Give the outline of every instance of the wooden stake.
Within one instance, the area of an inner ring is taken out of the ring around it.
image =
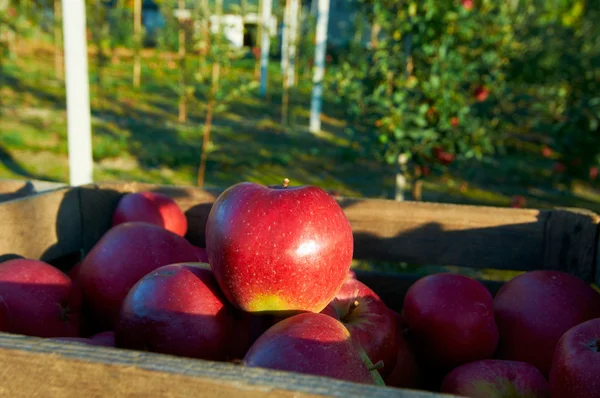
[[[183,25],[184,23],[182,19],[178,20],[180,25],[178,34],[179,42],[179,49],[178,53],[179,61],[179,73],[180,95],[179,108],[178,121],[183,124],[187,119],[187,98],[186,87],[185,68],[186,46],[186,39],[185,30]],[[179,10],[182,12],[185,8],[185,0],[178,0]]]
[[[136,88],[140,87],[141,77],[141,66],[140,53],[142,45],[142,22],[141,24],[142,16],[142,0],[134,0],[134,37],[135,53],[134,57],[133,80],[133,84]]]

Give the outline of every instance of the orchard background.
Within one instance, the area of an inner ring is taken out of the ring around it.
[[[136,23],[136,0],[86,0],[95,181],[130,180],[158,183],[225,187],[243,180],[274,184],[287,177],[295,184],[315,184],[340,195],[523,207],[577,206],[600,211],[598,176],[600,157],[600,2],[588,0],[440,0],[405,1],[389,0],[344,0],[344,8],[352,10],[342,21],[333,1],[329,30],[341,23],[352,26],[328,45],[321,132],[311,133],[308,128],[315,38],[314,1],[301,1],[296,41],[282,39],[281,23],[290,0],[273,1],[273,14],[277,19],[277,32],[271,41],[267,96],[259,96],[257,31],[250,32],[250,44],[238,49],[228,44],[221,28],[211,29],[208,16],[257,14],[261,3],[257,0],[139,1],[145,11],[149,5],[164,17],[164,26],[152,32]],[[0,177],[68,181],[68,165],[60,0],[0,0]],[[291,45],[297,48],[292,79],[281,65],[281,55]],[[188,9],[192,18],[181,23],[175,16],[176,9]]]

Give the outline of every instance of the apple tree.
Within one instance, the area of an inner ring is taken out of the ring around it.
[[[492,115],[506,82],[505,75],[513,33],[510,7],[502,2],[482,0],[475,5],[470,1],[433,0],[400,2],[393,0],[357,0],[363,11],[358,15],[366,18],[368,24],[378,30],[372,32],[369,46],[363,45],[364,41],[356,40],[346,59],[342,59],[335,83],[340,98],[348,104],[347,109],[349,120],[355,122],[351,134],[365,147],[369,148],[383,161],[396,168],[397,184],[396,198],[400,201],[403,197],[405,179],[413,179],[413,197],[419,199],[420,179],[428,174],[441,171],[454,162],[483,157],[493,152],[494,133],[503,127],[503,121]],[[365,130],[361,125],[371,126]]]

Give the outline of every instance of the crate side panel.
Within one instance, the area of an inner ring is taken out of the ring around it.
[[[38,396],[77,397],[84,391],[90,396],[110,396],[127,397],[138,396],[217,397],[314,397],[318,396],[337,397],[368,397],[431,398],[446,396],[427,392],[373,386],[293,373],[246,367],[223,362],[204,361],[158,354],[55,341],[24,336],[0,333],[0,360],[4,364],[2,368],[3,382],[0,390],[11,396]]]
[[[39,194],[33,194],[27,197],[4,202],[0,206],[0,218],[2,225],[0,229],[0,255],[4,256],[15,255],[30,258],[41,259],[47,261],[76,252],[81,248],[82,234],[78,190],[66,188]]]

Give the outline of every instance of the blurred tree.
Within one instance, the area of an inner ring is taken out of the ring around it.
[[[507,5],[492,0],[481,0],[476,7],[467,7],[459,2],[448,0],[403,1],[385,0],[360,0],[362,11],[371,27],[378,27],[372,34],[369,47],[363,45],[363,40],[354,42],[349,58],[343,59],[336,80],[338,93],[347,104],[348,117],[355,122],[354,137],[377,157],[396,168],[397,193],[396,198],[400,201],[404,196],[403,180],[410,179],[417,182],[415,199],[419,199],[419,180],[432,172],[440,171],[456,161],[482,157],[493,152],[493,134],[502,128],[501,120],[493,116],[493,110],[505,87],[505,70],[509,61],[505,55],[513,37],[511,11]],[[358,125],[372,126],[361,133]]]

